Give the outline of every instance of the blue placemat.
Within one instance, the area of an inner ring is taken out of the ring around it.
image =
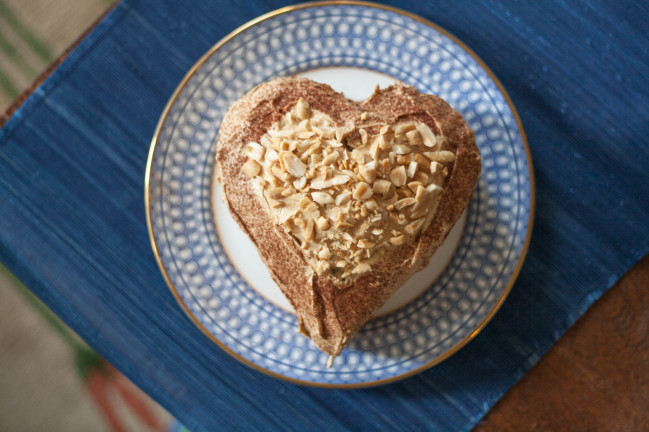
[[[438,23],[471,47],[502,81],[522,117],[534,161],[537,187],[535,228],[528,257],[512,293],[498,315],[473,342],[439,366],[401,382],[377,388],[346,391],[307,388],[270,378],[237,362],[212,344],[185,316],[166,287],[152,253],[146,228],[143,200],[143,178],[150,139],[166,101],[189,67],[218,39],[248,20],[285,4],[275,1],[241,3],[173,0],[123,0],[0,130],[0,260],[100,353],[193,430],[341,430],[358,429],[469,430],[513,383],[521,377],[584,310],[649,250],[649,73],[649,9],[616,2],[567,4],[559,2],[533,4],[512,2],[392,3]]]

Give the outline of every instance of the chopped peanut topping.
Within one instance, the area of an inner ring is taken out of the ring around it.
[[[251,178],[259,199],[267,205],[271,218],[287,232],[302,249],[305,257],[316,273],[343,279],[370,272],[377,257],[390,248],[410,244],[433,217],[451,166],[447,165],[455,161],[455,153],[440,149],[444,136],[436,136],[430,126],[417,121],[404,121],[391,125],[369,125],[359,128],[349,121],[343,125],[336,125],[330,117],[312,108],[306,99],[300,98],[293,107],[256,142],[247,143],[242,150],[247,160],[241,167],[242,172]],[[368,122],[369,113],[362,113],[357,121]]]

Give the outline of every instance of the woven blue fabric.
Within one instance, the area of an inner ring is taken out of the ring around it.
[[[649,250],[649,8],[624,2],[538,3],[498,1],[391,3],[440,24],[472,48],[502,81],[519,112],[528,137],[536,174],[536,218],[529,254],[513,292],[495,318],[475,340],[442,364],[401,382],[363,390],[335,390],[307,388],[270,378],[237,362],[208,340],[186,317],[167,288],[154,259],[147,232],[143,200],[143,180],[150,139],[167,100],[189,67],[220,38],[251,18],[285,5],[278,1],[253,0],[243,3],[192,0],[124,0],[71,54],[57,70],[16,112],[0,133],[0,260],[102,355],[193,430],[469,430],[595,300]]]

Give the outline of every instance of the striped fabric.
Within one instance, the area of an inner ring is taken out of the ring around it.
[[[0,112],[4,112],[9,105],[21,92],[27,88],[40,72],[72,43],[112,4],[113,0],[0,0]]]
[[[46,430],[54,432],[90,430],[98,432],[123,431],[143,432],[172,430],[180,432],[186,430],[162,408],[151,400],[84,343],[16,278],[0,263],[0,364],[3,370],[12,371],[0,379],[0,430]],[[26,89],[39,74],[89,27],[111,4],[113,0],[0,0],[0,115],[19,94]]]

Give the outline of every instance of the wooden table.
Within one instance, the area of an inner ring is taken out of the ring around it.
[[[476,428],[475,432],[505,431],[649,431],[649,256],[646,256],[597,301],[564,335],[528,374],[503,397]]]
[[[577,321],[529,373],[503,397],[474,430],[478,432],[499,431],[634,431],[649,430],[649,256],[646,256],[623,277]],[[94,24],[34,82],[9,108],[0,118],[0,128],[26,99],[58,66],[83,37],[92,30]],[[112,7],[97,21],[98,22],[110,11]]]

